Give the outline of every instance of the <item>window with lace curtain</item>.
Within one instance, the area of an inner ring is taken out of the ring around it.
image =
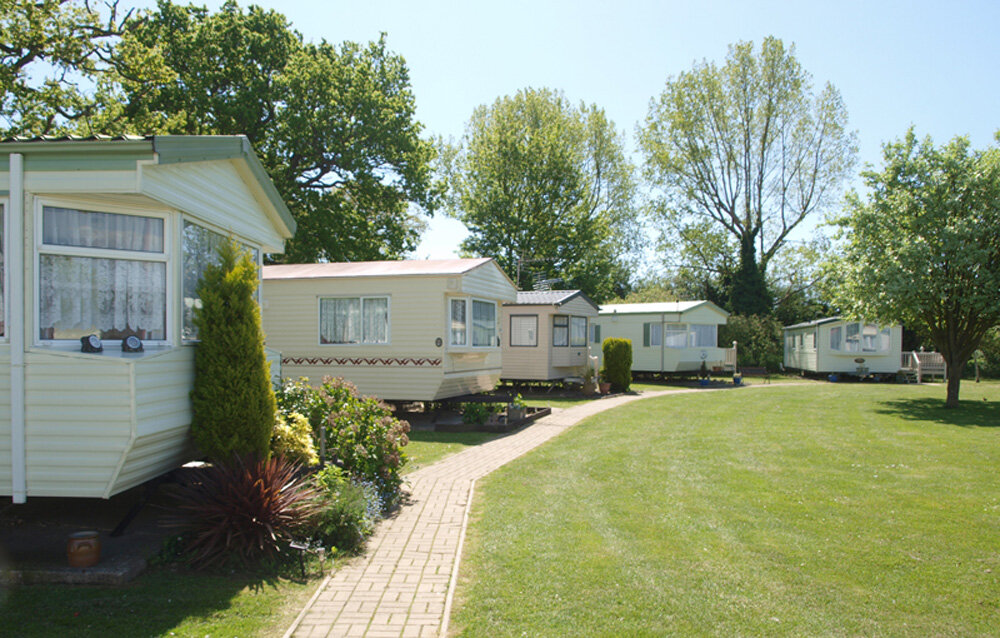
[[[389,299],[386,295],[379,297],[345,297],[320,299],[320,344],[389,344]]]
[[[41,222],[41,243],[38,253],[38,282],[39,340],[73,340],[94,333],[103,339],[120,339],[134,335],[148,341],[165,341],[167,332],[167,256],[165,242],[165,219],[160,217],[81,210],[44,205]]]
[[[6,337],[6,316],[5,312],[7,307],[5,295],[6,287],[6,279],[4,266],[6,257],[5,251],[4,240],[6,234],[4,230],[4,224],[6,212],[5,204],[0,203],[0,338]]]
[[[198,339],[197,329],[194,323],[194,311],[202,306],[196,290],[208,265],[218,265],[220,261],[219,248],[227,240],[227,236],[186,220],[183,222],[182,241],[182,340],[193,341]],[[259,250],[241,242],[241,246],[250,252],[251,259],[255,265],[259,263]]]

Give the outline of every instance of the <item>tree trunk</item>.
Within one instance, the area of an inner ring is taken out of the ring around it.
[[[949,408],[957,408],[959,405],[959,394],[961,377],[964,371],[965,361],[960,357],[946,357],[947,371],[947,389],[946,402],[945,406]]]

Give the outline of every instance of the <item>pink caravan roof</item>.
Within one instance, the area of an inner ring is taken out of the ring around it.
[[[492,258],[476,258],[470,259],[418,260],[377,261],[279,265],[263,266],[263,280],[329,278],[396,276],[458,275],[468,272],[484,264],[491,262]]]

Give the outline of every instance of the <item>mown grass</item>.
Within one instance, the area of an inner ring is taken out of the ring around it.
[[[820,384],[697,393],[643,400],[597,416],[478,482],[451,630],[467,636],[826,635],[988,635],[1000,627],[1000,480],[1000,385],[963,383],[961,409],[943,409],[943,386]]]
[[[0,589],[0,635],[25,638],[60,636],[88,637],[129,636],[175,636],[186,637],[223,636],[282,636],[315,590],[319,580],[315,563],[305,579],[298,578],[298,565],[285,569],[286,575],[210,574],[175,569],[169,566],[155,567],[132,583],[121,587],[53,585],[16,586],[6,591]]]

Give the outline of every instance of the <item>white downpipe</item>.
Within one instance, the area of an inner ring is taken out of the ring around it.
[[[24,329],[24,278],[24,179],[23,156],[17,153],[9,155],[10,169],[10,204],[8,228],[9,271],[11,275],[9,285],[9,335],[11,368],[10,374],[12,499],[14,503],[25,503],[27,494],[26,460]]]

